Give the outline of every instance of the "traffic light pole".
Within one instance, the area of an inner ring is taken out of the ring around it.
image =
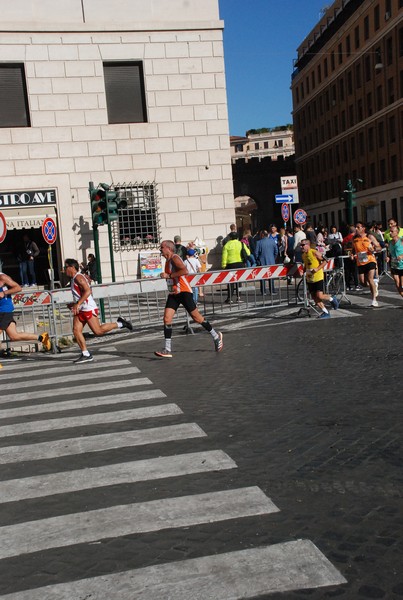
[[[108,216],[108,221],[107,225],[108,231],[108,241],[110,258],[111,268],[111,272],[112,282],[116,282],[114,261],[113,248],[112,233],[111,224]]]
[[[100,258],[99,237],[98,226],[93,225],[93,232],[94,246],[96,262],[97,267],[98,283],[102,283],[101,263]],[[105,313],[104,300],[100,298],[100,305],[101,319],[104,324],[105,321]]]
[[[354,218],[353,213],[353,202],[354,194],[355,190],[352,184],[351,180],[348,180],[345,192],[346,192],[347,195],[346,200],[346,215],[347,225],[353,225]]]

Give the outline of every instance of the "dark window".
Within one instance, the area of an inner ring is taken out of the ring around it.
[[[386,62],[388,66],[392,65],[393,63],[393,39],[394,38],[390,37],[386,40]]]
[[[351,44],[350,35],[347,35],[346,40],[346,55],[349,56],[350,56],[351,52]]]
[[[333,50],[331,53],[331,68],[333,72],[335,68],[335,54]]]
[[[374,149],[374,131],[373,127],[370,127],[368,130],[368,149],[371,153]]]
[[[375,187],[376,183],[376,176],[375,163],[371,163],[370,166],[370,185],[371,187]]]
[[[311,81],[312,89],[316,88],[315,87],[315,73],[316,72],[312,71],[311,76]]]
[[[348,146],[346,141],[344,141],[343,144],[343,157],[344,163],[347,163],[348,161]]]
[[[354,124],[354,105],[349,105],[349,125],[351,128]]]
[[[399,56],[402,57],[403,55],[403,25],[399,30],[398,36],[399,52]]]
[[[119,123],[134,123],[147,122],[147,118],[144,85],[143,67],[141,62],[106,62],[103,64],[104,72],[108,121],[110,124]]]
[[[335,136],[338,135],[339,131],[338,126],[338,117],[337,115],[333,117],[334,129],[334,134]]]
[[[341,113],[341,127],[342,131],[345,131],[346,129],[346,113],[344,109]]]
[[[394,78],[392,77],[388,79],[388,103],[391,104],[395,101]]]
[[[380,9],[379,4],[375,6],[374,11],[374,28],[376,32],[379,29],[380,25]]]
[[[356,86],[357,88],[361,88],[362,83],[361,72],[361,65],[360,63],[356,65],[355,70],[356,82]]]
[[[235,151],[236,153],[241,152],[243,152],[243,145],[241,144],[236,144],[235,147]]]
[[[306,92],[308,95],[310,91],[309,78],[308,76],[306,79]]]
[[[377,86],[376,93],[377,110],[379,111],[380,110],[383,108],[383,86],[379,85],[381,86]]]
[[[324,77],[327,77],[328,75],[328,62],[326,57],[324,60]]]
[[[400,98],[403,98],[403,70],[401,70],[400,73]]]
[[[361,122],[363,119],[363,102],[361,98],[357,101],[357,118],[358,122]]]
[[[347,91],[348,95],[351,95],[353,92],[353,83],[352,72],[350,69],[347,74]]]
[[[116,251],[130,251],[136,249],[157,247],[161,241],[160,237],[157,196],[156,183],[150,183],[144,184],[134,183],[132,184],[115,185],[114,189],[118,192],[119,200],[125,206],[118,209],[118,220],[112,224],[112,229],[113,249]]]
[[[321,83],[322,78],[321,75],[321,65],[319,64],[317,68],[317,71],[318,83]],[[403,33],[403,29],[402,27],[402,31]]]
[[[359,26],[357,25],[354,30],[354,39],[355,49],[358,49],[360,45],[360,37]]]
[[[391,0],[385,0],[385,19],[389,19],[391,17],[392,13],[392,4]]]
[[[367,82],[371,80],[371,58],[368,54],[365,58],[364,66],[365,68],[365,81]]]
[[[378,144],[379,148],[385,147],[384,146],[385,142],[384,127],[384,122],[382,121],[378,123]]]
[[[255,143],[254,146],[255,150],[258,150],[259,148],[259,143]]]
[[[361,131],[359,134],[359,151],[361,155],[364,154],[365,143],[364,142],[364,133]]]
[[[390,158],[390,168],[391,180],[393,181],[397,181],[398,177],[397,162],[397,157],[396,155],[392,155]]]
[[[344,81],[345,80],[341,79],[339,81],[339,92],[340,100],[343,101],[345,96],[344,95]]]
[[[264,149],[268,149],[269,147],[269,145],[267,141],[265,142],[264,143]]]
[[[369,18],[367,15],[364,19],[364,39],[367,40],[369,39]]]
[[[338,63],[339,65],[342,64],[343,60],[342,44],[340,43],[338,46]]]
[[[394,143],[396,140],[396,128],[395,117],[393,116],[391,116],[388,121],[389,131],[389,143]]]
[[[350,146],[351,158],[352,160],[356,158],[356,148],[355,139],[353,136],[350,141]]]
[[[21,64],[4,63],[0,65],[0,127],[30,127],[30,122],[24,65]]]
[[[367,117],[371,116],[373,111],[372,106],[372,94],[370,91],[367,95]]]
[[[380,182],[381,184],[385,184],[387,179],[386,174],[386,163],[385,159],[381,159],[380,162]]]

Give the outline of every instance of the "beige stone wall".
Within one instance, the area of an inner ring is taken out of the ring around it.
[[[173,22],[163,30],[128,31],[124,30],[106,32],[88,25],[77,26],[76,31],[32,31],[24,24],[26,31],[3,31],[0,35],[0,60],[25,63],[31,122],[31,128],[0,128],[0,174],[2,191],[31,189],[33,181],[41,188],[51,181],[58,191],[60,231],[63,249],[82,260],[77,224],[90,221],[88,182],[112,182],[157,181],[162,237],[168,239],[179,233],[184,241],[200,237],[212,248],[217,237],[225,234],[234,217],[234,206],[230,156],[221,23],[216,21],[214,26],[188,29]],[[108,125],[102,60],[143,60],[148,118],[148,123]],[[126,277],[137,274],[137,262],[133,252],[124,252],[116,261],[117,275]],[[102,231],[101,238],[103,257],[107,261],[106,232]],[[218,2],[208,0],[209,16],[214,17]],[[8,11],[15,20],[21,2],[15,2]],[[79,3],[59,0],[57,7],[74,6]],[[87,1],[85,6],[90,7],[95,2]],[[150,3],[155,11],[157,1]],[[189,5],[200,6],[192,0]]]

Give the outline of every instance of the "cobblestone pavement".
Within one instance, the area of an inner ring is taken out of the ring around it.
[[[402,311],[399,297],[380,293],[380,309],[370,310],[363,295],[352,296],[353,303],[329,320],[295,319],[295,312],[263,312],[218,323],[224,334],[224,352],[216,354],[209,334],[183,335],[179,327],[174,333],[174,359],[160,361],[152,353],[161,347],[160,333],[114,336],[92,346],[96,359],[92,365],[72,366],[70,353],[24,361],[3,361],[0,407],[1,568],[0,596],[14,600],[148,598],[152,599],[299,598],[403,598],[403,579],[401,569],[402,533],[401,438]]]

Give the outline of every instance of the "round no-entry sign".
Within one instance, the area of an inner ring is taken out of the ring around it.
[[[299,209],[297,210],[296,210],[293,216],[295,222],[301,225],[305,223],[307,219],[307,214],[303,209]]]
[[[289,206],[287,203],[283,203],[281,207],[281,213],[283,221],[286,222],[289,220],[290,215],[290,211]]]
[[[0,212],[0,243],[2,243],[6,237],[7,231],[6,221],[4,216],[2,212]]]
[[[52,244],[56,241],[57,235],[57,228],[55,223],[53,219],[49,217],[48,217],[43,221],[42,228],[42,234],[44,239],[46,243],[51,244]]]

